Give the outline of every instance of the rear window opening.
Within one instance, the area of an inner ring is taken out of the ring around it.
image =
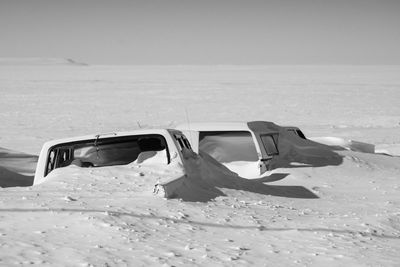
[[[258,157],[256,149],[253,138],[250,132],[246,131],[207,131],[199,133],[199,149],[207,153],[219,162],[226,163],[238,161],[258,161]]]
[[[118,165],[125,165],[135,161],[141,153],[152,151],[158,152],[159,151],[166,150],[167,163],[170,162],[168,150],[165,138],[160,135],[146,135],[142,136],[116,137],[102,139],[102,138],[62,144],[55,146],[50,149],[45,172],[45,176],[53,170],[57,168],[68,166],[72,164],[81,167],[98,167]]]

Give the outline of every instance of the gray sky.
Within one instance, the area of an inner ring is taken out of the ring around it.
[[[0,0],[0,57],[56,57],[69,58],[94,64],[400,64],[400,0],[292,0],[261,1],[243,0],[158,0],[129,1],[113,0],[67,0],[63,1],[51,0]]]

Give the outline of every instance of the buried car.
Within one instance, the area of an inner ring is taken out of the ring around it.
[[[175,127],[186,135],[190,142],[195,152],[203,151],[210,155],[215,159],[243,177],[249,178],[259,176],[275,167],[275,163],[282,151],[280,151],[279,140],[282,136],[303,140],[307,140],[304,134],[299,128],[292,126],[287,126],[281,127],[271,122],[263,121],[253,121],[249,122],[222,122],[181,124]]]
[[[225,196],[226,190],[242,190],[269,195],[298,197],[298,193],[292,191],[293,187],[285,188],[281,186],[266,186],[256,180],[250,180],[240,177],[208,154],[201,151],[197,154],[193,151],[189,142],[181,131],[168,129],[149,129],[143,130],[77,137],[50,141],[44,144],[40,153],[34,179],[34,184],[39,191],[46,192],[58,190],[67,195],[63,197],[62,201],[74,201],[87,198],[87,194],[95,194],[97,198],[114,194],[116,198],[147,197],[154,194],[166,198],[177,198],[187,201],[208,201],[220,196]],[[315,194],[308,194],[310,198],[315,198]]]
[[[274,158],[270,159],[270,167],[281,167],[293,161],[308,164],[315,164],[314,159],[321,160],[321,150],[309,146],[311,141],[303,139],[272,123],[256,122],[255,125],[249,122],[252,132],[246,131],[243,124],[237,128],[240,133],[233,132],[209,134],[211,141],[222,141],[222,149],[214,143],[209,144],[209,153],[214,147],[216,154],[204,153],[197,148],[198,154],[193,151],[189,141],[181,131],[168,129],[151,129],[68,138],[46,142],[43,146],[39,157],[34,180],[34,186],[38,186],[44,190],[51,188],[61,188],[69,190],[75,194],[84,189],[91,192],[95,189],[103,193],[106,187],[109,192],[128,191],[132,193],[147,195],[153,193],[164,198],[179,198],[190,201],[205,201],[224,194],[219,188],[250,190],[261,187],[258,181],[249,181],[238,176],[249,178],[258,178],[260,170],[256,167],[258,174],[247,177],[239,174],[247,165],[238,166],[238,171],[231,166],[223,164],[214,158],[218,154],[227,158],[241,159],[235,152],[239,151],[257,164],[267,162],[258,160],[257,149],[266,153],[274,150],[273,155],[279,155],[279,162]],[[253,146],[247,147],[254,133],[257,141],[261,142],[265,147],[256,149],[253,141]],[[196,131],[189,131],[192,139],[195,135]],[[267,133],[265,127],[269,127],[271,131]],[[302,147],[302,140],[308,143]],[[331,156],[328,152],[325,156]],[[69,195],[65,199],[69,201]],[[214,127],[213,131],[218,132]],[[296,146],[296,150],[291,149]]]
[[[149,158],[159,155],[157,164],[168,165],[172,162],[177,164],[184,165],[184,157],[190,155],[194,154],[186,137],[179,130],[165,129],[145,129],[141,130],[75,137],[50,141],[44,144],[40,153],[34,178],[34,186],[45,182],[50,173],[57,169],[72,165],[84,168],[94,168],[121,165],[126,165],[132,163],[141,163]],[[178,182],[184,176],[164,182],[164,184],[168,184],[170,189],[174,187],[174,183]],[[164,189],[165,197],[168,197],[168,192]],[[162,188],[163,184],[157,184],[158,188]]]

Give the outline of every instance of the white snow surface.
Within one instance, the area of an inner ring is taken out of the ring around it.
[[[346,140],[342,138],[334,137],[314,137],[310,139],[312,140],[319,143],[325,144],[331,146],[336,146],[341,147],[345,149],[367,153],[375,153],[375,145],[353,140]]]
[[[40,265],[45,266],[279,266],[397,266],[400,261],[400,158],[398,152],[400,141],[400,108],[397,103],[400,95],[400,66],[162,66],[109,67],[105,66],[0,66],[0,148],[0,186],[23,185],[32,178],[36,157],[43,142],[52,139],[85,134],[129,130],[147,124],[170,126],[186,121],[185,108],[191,121],[221,120],[270,120],[279,124],[300,126],[308,137],[322,136],[334,143],[328,145],[288,138],[279,149],[284,152],[275,169],[263,177],[241,178],[205,154],[188,158],[186,168],[174,162],[167,166],[159,161],[163,152],[145,157],[140,161],[123,166],[92,168],[69,167],[57,169],[50,174],[47,182],[37,186],[0,188],[0,266]],[[192,174],[176,191],[176,198],[167,200],[153,193],[154,187],[158,182],[182,176],[185,172]],[[367,153],[345,146],[351,144],[346,139],[375,145],[375,153]]]
[[[240,176],[243,177],[250,179],[255,178],[259,178],[264,175],[260,175],[259,166],[259,165],[258,161],[235,161],[227,163],[223,163],[227,168],[236,173]]]

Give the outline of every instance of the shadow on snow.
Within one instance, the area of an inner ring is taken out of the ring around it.
[[[38,212],[61,213],[97,213],[106,214],[109,216],[118,217],[122,217],[126,216],[140,219],[155,220],[161,220],[173,222],[175,224],[184,224],[201,227],[222,228],[226,228],[242,230],[274,231],[281,232],[291,231],[306,232],[322,232],[351,235],[357,235],[387,239],[400,239],[400,236],[394,235],[382,234],[375,232],[341,229],[334,229],[318,227],[308,228],[297,228],[290,227],[286,228],[282,227],[268,227],[261,225],[247,225],[223,224],[208,222],[193,221],[186,219],[178,219],[162,216],[139,214],[131,212],[122,212],[109,210],[91,209],[41,209],[27,209],[10,208],[6,209],[0,209],[0,212]]]

